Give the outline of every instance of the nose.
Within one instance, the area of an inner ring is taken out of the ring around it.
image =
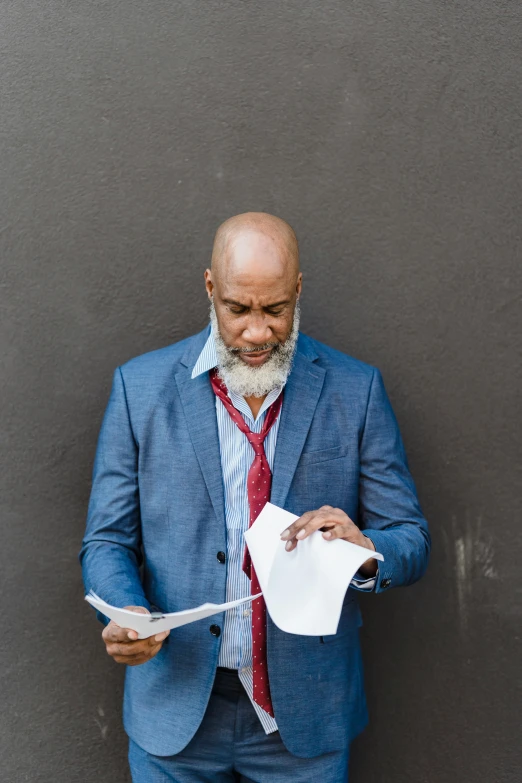
[[[244,340],[254,345],[262,345],[265,343],[270,341],[273,335],[270,327],[268,323],[262,315],[251,314],[250,318],[242,336]]]

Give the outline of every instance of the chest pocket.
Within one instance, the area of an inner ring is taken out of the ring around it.
[[[331,448],[314,451],[306,451],[302,453],[299,462],[300,465],[310,465],[337,459],[345,457],[347,452],[347,445],[340,445]]]

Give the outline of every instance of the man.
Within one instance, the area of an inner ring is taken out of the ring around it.
[[[282,536],[289,551],[310,534],[341,538],[367,548],[370,555],[347,592],[337,634],[330,637],[297,636],[280,631],[269,618],[262,598],[213,618],[138,641],[136,633],[108,622],[101,635],[113,660],[127,664],[123,722],[130,738],[129,757],[134,783],[222,781],[336,783],[347,780],[350,742],[367,723],[358,632],[361,623],[356,590],[380,592],[419,580],[427,565],[430,541],[396,423],[379,371],[299,333],[299,301],[302,285],[295,232],[281,219],[261,213],[247,213],[227,220],[216,233],[210,269],[205,272],[206,290],[211,304],[210,327],[184,341],[134,359],[117,369],[97,448],[86,534],[80,556],[86,590],[92,589],[109,603],[143,612],[183,610],[208,601],[217,603],[248,596],[259,587],[242,536],[268,499],[300,517]],[[370,553],[377,550],[385,557],[379,568]]]

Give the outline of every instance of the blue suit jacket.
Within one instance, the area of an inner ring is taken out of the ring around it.
[[[208,329],[183,341],[133,359],[115,371],[112,390],[98,442],[86,532],[81,553],[85,590],[92,589],[111,604],[153,606],[165,611],[183,610],[208,601],[220,603],[225,601],[226,570],[215,555],[226,548],[224,497],[214,397],[207,373],[191,380],[191,372],[208,335]],[[275,456],[271,501],[298,515],[326,504],[343,509],[368,535],[385,558],[380,567],[375,592],[415,582],[425,572],[431,541],[421,512],[398,429],[379,371],[300,333],[293,369],[286,385]],[[282,632],[268,619],[268,664],[274,710],[281,736],[290,753],[307,758],[345,747],[367,722],[358,629],[361,622],[356,590],[347,591],[337,635],[329,637],[305,637]],[[125,670],[124,725],[129,736],[148,752],[162,756],[178,753],[190,741],[202,720],[212,688],[221,640],[209,632],[210,621],[201,621],[173,630],[157,656],[148,663]],[[222,625],[223,616],[215,616],[211,621]]]

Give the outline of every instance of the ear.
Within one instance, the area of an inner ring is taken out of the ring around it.
[[[207,293],[209,300],[212,300],[213,296],[213,286],[211,274],[211,270],[207,268],[204,273],[205,285]]]

